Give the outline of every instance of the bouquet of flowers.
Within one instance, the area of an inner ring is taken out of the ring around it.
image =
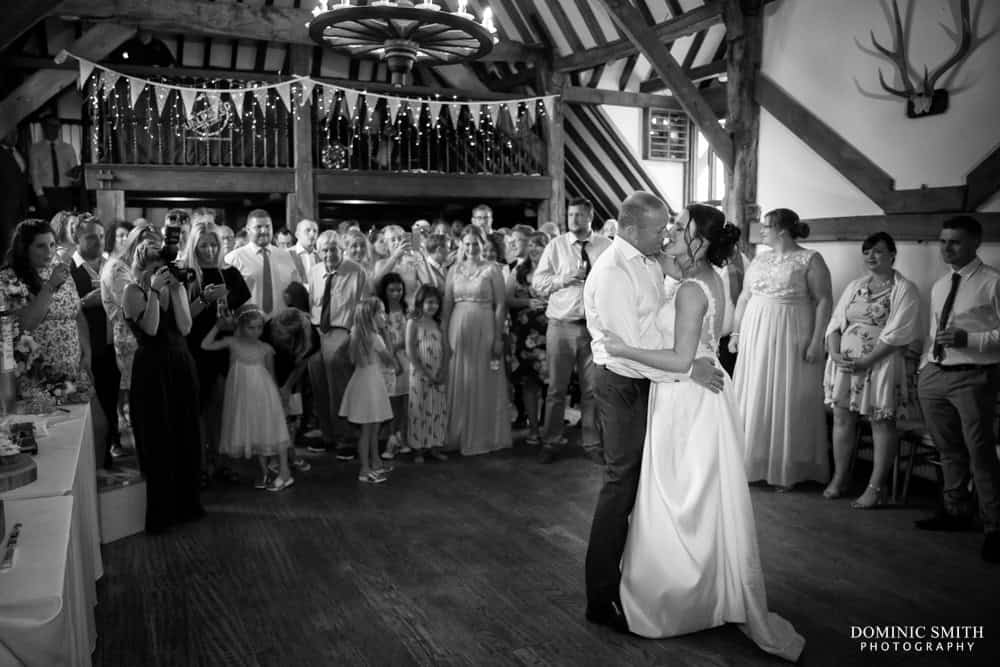
[[[71,377],[64,373],[56,372],[50,365],[46,364],[42,354],[42,349],[28,332],[21,332],[17,338],[14,347],[15,375],[18,379],[18,397],[23,403],[20,411],[27,414],[40,414],[50,412],[58,405],[65,403],[84,403],[90,400],[90,380],[84,373],[77,377]]]

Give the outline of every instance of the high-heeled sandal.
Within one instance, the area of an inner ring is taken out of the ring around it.
[[[885,500],[881,488],[868,484],[865,491],[859,499],[851,502],[851,509],[872,509],[885,503]],[[869,490],[873,490],[875,497],[871,503],[860,502],[860,498],[867,494]]]

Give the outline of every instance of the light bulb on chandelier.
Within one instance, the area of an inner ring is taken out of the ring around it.
[[[415,62],[439,65],[473,61],[486,55],[498,41],[493,11],[485,7],[481,23],[468,11],[468,0],[458,0],[457,11],[452,12],[428,0],[415,4],[410,0],[374,0],[366,5],[352,5],[350,0],[340,0],[336,5],[329,0],[319,0],[313,11],[314,19],[307,24],[311,38],[318,43],[354,57],[372,57],[384,60],[392,76],[392,85],[405,86]]]

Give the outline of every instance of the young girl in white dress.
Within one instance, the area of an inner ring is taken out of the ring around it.
[[[361,465],[358,480],[365,483],[379,484],[386,481],[386,474],[391,468],[382,465],[378,450],[378,432],[380,424],[393,418],[388,388],[394,385],[395,377],[400,370],[396,356],[391,353],[385,341],[386,315],[382,302],[376,297],[368,297],[356,304],[349,346],[349,354],[355,369],[345,389],[339,415],[361,426],[361,432],[358,442],[358,457]]]
[[[263,312],[254,304],[245,304],[238,309],[235,316],[235,331],[233,336],[219,339],[219,322],[209,331],[201,345],[204,350],[230,350],[230,367],[226,380],[223,407],[220,453],[235,457],[258,457],[261,472],[255,488],[281,491],[295,484],[288,467],[288,451],[290,440],[281,399],[274,377],[274,351],[271,346],[259,340],[264,328]],[[269,480],[268,459],[275,456],[279,458],[279,474],[274,480]]]

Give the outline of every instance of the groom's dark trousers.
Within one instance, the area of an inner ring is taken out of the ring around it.
[[[628,530],[628,520],[636,499],[646,427],[650,380],[621,377],[602,366],[596,366],[595,389],[596,406],[606,464],[604,483],[599,495],[593,519],[586,558],[586,585],[588,612],[599,614],[609,611],[613,602],[621,609],[619,593],[620,565]]]

